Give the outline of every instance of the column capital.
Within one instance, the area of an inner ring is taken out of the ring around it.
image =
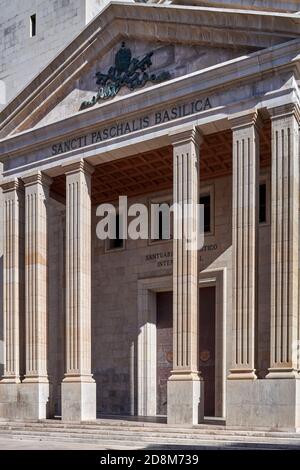
[[[260,116],[257,110],[253,109],[245,112],[240,112],[228,117],[229,125],[230,123],[231,130],[234,130],[246,128],[252,126],[254,126],[259,129],[262,127],[262,121]]]
[[[70,174],[79,172],[86,173],[92,175],[95,171],[93,166],[91,165],[86,161],[82,159],[71,164],[63,165],[64,171],[65,169],[65,174]]]
[[[202,135],[198,128],[197,128],[193,126],[191,127],[184,127],[179,130],[170,131],[169,136],[169,138],[173,146],[185,145],[191,142],[198,146],[198,147],[201,145],[202,141]]]
[[[290,116],[294,116],[297,121],[298,124],[300,124],[300,104],[292,102],[293,103],[288,103],[283,105],[274,107],[272,108],[268,108],[268,110],[271,120],[277,120],[275,119],[285,118]]]
[[[0,183],[0,187],[2,188],[3,193],[5,193],[13,191],[22,191],[24,188],[23,182],[18,178],[12,178],[14,179],[7,180]]]
[[[22,178],[25,187],[27,187],[36,184],[40,184],[43,186],[50,186],[52,182],[52,178],[40,171],[36,172]]]

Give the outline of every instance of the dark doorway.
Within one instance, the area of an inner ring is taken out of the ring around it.
[[[204,415],[212,417],[215,416],[215,315],[215,287],[204,287],[200,289],[199,296],[199,369],[204,380]]]
[[[202,287],[199,292],[199,367],[204,383],[204,415],[211,417],[215,416],[215,325],[216,320],[215,307],[215,287]],[[157,293],[156,299],[157,313],[157,415],[167,415],[167,382],[173,366],[173,299],[172,292]]]
[[[157,415],[167,415],[167,381],[171,372],[173,364],[173,341],[172,337],[173,325],[173,299],[172,292],[162,292],[157,294]]]

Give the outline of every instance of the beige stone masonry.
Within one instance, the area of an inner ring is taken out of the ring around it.
[[[64,381],[79,381],[88,382],[93,381],[91,374],[91,176],[93,169],[88,163],[81,161],[66,167],[66,362],[66,372]]]
[[[195,424],[199,422],[200,416],[200,401],[201,387],[198,369],[198,255],[197,249],[192,250],[188,249],[188,239],[192,232],[196,234],[198,218],[197,205],[199,201],[199,148],[201,137],[199,133],[194,127],[175,135],[170,136],[173,143],[173,164],[174,168],[173,185],[173,202],[181,206],[179,217],[174,217],[173,264],[173,370],[168,382],[168,423],[183,423]],[[194,206],[190,214],[185,214],[183,205],[188,203]],[[184,235],[176,240],[178,234]]]
[[[255,317],[257,305],[257,281],[256,277],[257,267],[258,204],[259,164],[259,137],[258,128],[260,124],[257,111],[237,115],[230,119],[233,135],[233,203],[232,208],[233,212],[232,233],[233,255],[233,331],[232,354],[232,366],[230,370],[229,379],[256,379],[254,362],[255,354]]]
[[[49,198],[49,187],[51,183],[51,179],[40,171],[34,174],[23,178],[25,189],[25,305],[26,327],[26,373],[24,382],[35,382],[43,383],[48,381],[47,372],[47,206]]]
[[[89,164],[82,160],[66,167],[65,171],[66,175],[66,370],[65,377],[62,383],[62,419],[68,421],[82,421],[96,419],[96,384],[91,373],[91,176],[93,169]]]
[[[188,250],[188,242],[184,235],[181,240],[174,238],[173,245],[173,260],[174,266],[173,273],[174,341],[174,355],[173,359],[174,373],[190,375],[194,373],[198,374],[197,358],[198,296],[198,284],[197,251]],[[197,214],[196,207],[199,197],[199,155],[200,135],[197,130],[193,129],[173,136],[173,159],[174,173],[173,202],[182,205],[182,210],[178,220],[174,222],[174,232],[178,234],[196,232],[197,228]],[[195,205],[195,209],[192,217],[185,219],[183,207],[186,203]],[[182,227],[185,222],[189,227]]]
[[[299,105],[291,104],[269,110],[272,123],[272,167],[271,210],[271,362],[267,378],[292,378],[298,375],[297,345],[298,337],[299,293],[299,203],[299,132],[300,112]]]
[[[3,302],[4,324],[4,371],[2,382],[11,383],[20,383],[20,316],[23,312],[20,304],[22,300],[22,287],[23,279],[22,260],[19,258],[24,254],[22,251],[22,239],[24,236],[22,228],[24,221],[23,213],[24,207],[24,190],[22,182],[18,179],[15,179],[2,185],[4,210],[3,211],[4,242],[3,253]]]

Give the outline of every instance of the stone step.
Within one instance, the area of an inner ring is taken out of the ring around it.
[[[154,436],[150,437],[140,436],[133,440],[129,439],[129,437],[125,435],[120,436],[116,434],[114,435],[99,435],[95,436],[77,435],[68,434],[68,433],[56,435],[55,433],[47,433],[43,434],[30,432],[21,432],[17,433],[0,433],[2,437],[18,440],[52,441],[61,442],[84,443],[104,446],[115,445],[119,445],[122,447],[126,446],[130,448],[139,448],[136,442],[158,445],[166,445],[168,449],[175,448],[178,446],[184,446],[186,449],[189,445],[193,448],[202,447],[213,448],[222,448],[227,447],[231,449],[249,448],[262,449],[267,449],[276,446],[276,449],[294,449],[300,447],[293,444],[281,444],[277,442],[250,442],[245,440],[240,442],[230,439],[229,440],[217,439],[210,440],[204,439],[197,440],[185,439],[180,439],[168,438],[161,436]],[[148,444],[147,449],[152,448]]]
[[[281,442],[289,441],[300,442],[300,436],[288,436],[276,433],[270,436],[262,435],[234,433],[232,432],[228,433],[222,432],[192,432],[188,431],[182,432],[182,430],[175,431],[173,430],[164,430],[144,429],[142,432],[140,429],[124,428],[94,428],[90,429],[77,427],[40,427],[34,426],[30,427],[14,426],[8,425],[10,426],[0,427],[0,431],[5,430],[16,431],[29,430],[41,432],[69,432],[91,434],[96,434],[103,433],[107,434],[112,433],[123,433],[127,436],[129,435],[140,436],[141,434],[153,436],[166,436],[174,438],[191,439],[196,439],[203,438],[210,439],[219,438],[228,439],[233,438],[239,440],[243,440],[247,437],[247,440],[268,439],[272,439]]]
[[[123,441],[133,440],[133,442],[146,441],[159,441],[172,444],[174,441],[183,443],[188,442],[195,444],[199,441],[205,440],[206,442],[219,441],[217,442],[255,443],[263,445],[292,445],[300,447],[300,437],[291,439],[280,436],[270,438],[253,436],[237,435],[230,435],[222,433],[216,434],[209,434],[181,433],[152,430],[148,431],[120,429],[115,430],[108,427],[97,429],[84,429],[68,427],[51,427],[26,426],[26,427],[12,425],[0,426],[0,435],[10,435],[22,437],[28,436],[40,439],[47,439],[49,438],[58,440],[65,438],[70,440],[77,439],[85,442],[89,439],[96,441],[102,441],[111,438],[114,440]]]
[[[70,432],[90,434],[109,433],[123,433],[137,435],[143,434],[144,435],[165,435],[173,437],[180,437],[185,438],[186,436],[190,436],[190,438],[197,438],[203,436],[214,438],[215,436],[227,438],[242,438],[246,437],[255,439],[260,438],[267,438],[263,435],[247,434],[234,432],[216,431],[201,431],[189,429],[184,430],[180,429],[167,429],[145,428],[143,429],[131,427],[113,427],[109,426],[87,427],[69,425],[71,426],[48,426],[30,425],[26,424],[25,426],[21,425],[10,424],[3,426],[0,425],[0,429],[9,430],[13,432],[22,431],[57,432]],[[277,435],[268,437],[279,439],[283,439],[287,438],[292,439],[299,440],[300,436],[291,437],[277,434]]]
[[[33,430],[37,429],[41,431],[50,432],[54,430],[72,432],[72,430],[87,433],[102,432],[126,432],[126,434],[133,433],[156,433],[159,435],[166,434],[174,436],[181,436],[185,437],[188,435],[194,438],[205,436],[219,436],[257,438],[268,438],[296,440],[300,440],[300,434],[294,433],[269,432],[257,431],[245,431],[225,429],[217,429],[187,428],[182,428],[166,426],[164,427],[153,426],[149,427],[143,426],[128,425],[94,424],[67,423],[59,422],[44,421],[42,422],[5,422],[0,422],[0,429],[19,430]]]
[[[100,444],[102,449],[103,448],[107,447],[107,450],[114,449],[123,449],[127,448],[131,450],[145,449],[149,450],[153,449],[178,450],[178,448],[186,450],[199,449],[203,450],[207,449],[222,450],[226,448],[231,450],[248,449],[270,450],[270,445],[263,444],[237,443],[234,441],[222,442],[224,441],[207,441],[203,440],[195,442],[188,440],[184,442],[173,440],[170,444],[159,441],[155,439],[152,441],[142,441],[138,446],[136,441],[124,440],[119,441],[115,439],[100,439],[87,439],[83,440],[79,438],[75,438],[71,440],[69,438],[63,437],[58,440],[50,437],[30,436],[31,437],[23,436],[15,436],[10,434],[4,435],[4,434],[0,436],[8,439],[22,442],[23,441],[30,440],[32,447],[32,442],[53,442],[79,444],[85,444],[94,445],[96,449]],[[289,450],[293,449],[296,447],[286,444],[281,446],[276,445],[276,449]]]

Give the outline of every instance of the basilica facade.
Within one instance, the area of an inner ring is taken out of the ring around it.
[[[65,421],[92,421],[98,417],[115,415],[160,418],[173,425],[194,425],[214,419],[234,428],[300,430],[299,179],[300,61],[300,1],[258,0],[180,1],[166,2],[110,2],[86,25],[81,25],[78,33],[3,107],[0,116],[0,155],[1,215],[0,266],[1,274],[0,339],[4,345],[0,386],[0,420],[39,420],[58,417]],[[118,202],[126,195],[128,206],[139,203],[150,209],[152,204],[201,204],[204,208],[204,242],[199,249],[188,250],[186,237],[176,238],[173,233],[192,233],[197,223],[198,212],[175,220],[170,237],[122,237],[120,227],[131,221]],[[100,205],[111,203],[116,209],[116,237],[104,239],[97,237]],[[35,34],[39,34],[37,14]]]

